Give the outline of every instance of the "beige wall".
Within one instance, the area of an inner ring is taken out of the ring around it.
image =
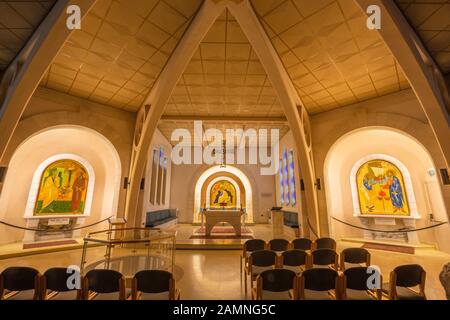
[[[146,212],[153,211],[163,209],[170,208],[171,192],[171,181],[172,165],[171,158],[172,146],[157,128],[152,139],[151,145],[148,151],[148,155],[145,178],[145,186],[143,194],[143,197],[141,225],[145,225]],[[158,150],[159,153],[161,146],[164,150],[165,156],[168,160],[167,168],[166,187],[166,199],[165,203],[158,204],[156,201],[152,204],[150,201],[150,196],[152,173],[153,150]]]
[[[298,212],[300,215],[301,211],[301,199],[300,180],[299,178],[300,176],[296,146],[291,130],[280,140],[279,147],[279,157],[283,159],[283,154],[284,150],[288,151],[293,150],[294,152],[294,172],[296,179],[296,189],[297,201],[295,206],[289,205],[284,205],[283,210]],[[279,172],[275,176],[275,177],[276,201],[277,206],[281,206],[280,193]]]
[[[398,130],[418,141],[424,147],[431,158],[437,171],[446,165],[425,115],[413,92],[409,90],[405,90],[398,93],[385,96],[313,116],[311,120],[312,128],[313,146],[316,174],[324,182],[324,168],[325,160],[330,149],[337,140],[346,134],[357,129],[367,127],[377,127],[381,126]],[[321,231],[323,236],[329,234],[329,225],[326,196],[333,196],[327,194],[323,187],[318,193]],[[444,201],[447,215],[450,210],[450,186],[444,186],[439,178],[439,183]],[[352,146],[355,150],[359,148],[368,152],[368,147],[376,141],[360,141],[360,146]],[[396,146],[392,141],[385,141],[382,148],[395,150]]]
[[[38,88],[28,105],[26,110],[12,138],[1,164],[9,167],[4,185],[0,195],[3,206],[0,215],[0,219],[15,223],[23,226],[25,222],[22,217],[33,174],[39,164],[50,156],[59,153],[70,153],[77,154],[89,161],[92,165],[98,178],[95,185],[94,198],[91,217],[87,219],[86,224],[94,222],[107,213],[102,211],[102,197],[106,196],[108,180],[104,179],[112,174],[111,163],[112,152],[116,153],[121,164],[121,182],[128,174],[135,119],[135,114],[91,102],[47,89]],[[22,239],[22,232],[2,230],[0,237],[9,242],[17,241]],[[18,160],[14,160],[15,153],[30,140],[34,138],[34,146],[32,152],[20,154]],[[117,211],[117,215],[122,215],[125,203],[125,190],[120,187],[117,208],[112,211]],[[41,140],[41,134],[48,133],[51,128],[71,128],[76,131],[67,132],[63,135],[46,135]],[[20,189],[11,193],[7,184],[12,184]],[[109,145],[110,153],[105,145]],[[77,131],[84,128],[89,129]]]
[[[194,199],[193,195],[197,181],[203,172],[211,167],[207,165],[178,165],[172,164],[172,171],[171,208],[179,208],[179,221],[185,223],[190,223],[193,221],[194,207]],[[260,175],[260,166],[256,165],[233,165],[246,175],[250,182],[252,188],[253,200],[253,217],[255,223],[266,223],[268,219],[267,209],[271,208],[275,203],[275,195],[274,176],[269,175],[265,176]]]

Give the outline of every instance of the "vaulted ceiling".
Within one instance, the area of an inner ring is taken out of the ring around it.
[[[255,13],[292,83],[294,90],[311,115],[409,88],[409,84],[397,62],[377,32],[366,27],[366,16],[353,0],[249,0]],[[41,86],[132,112],[139,110],[201,6],[204,0],[98,0],[82,21],[82,28],[73,32],[52,63],[41,81]],[[173,91],[159,125],[160,130],[169,140],[172,129],[185,127],[192,131],[193,119],[203,119],[203,128],[278,128],[282,136],[288,129],[283,108],[264,68],[240,26],[226,9],[215,22],[201,43]],[[422,39],[443,72],[449,72],[450,19],[450,0],[396,0],[397,4]],[[56,0],[0,1],[0,71],[8,65],[54,4]]]
[[[444,74],[450,73],[450,0],[396,0],[397,4],[404,14],[412,27],[414,28],[428,50]]]
[[[252,4],[283,63],[298,93],[309,112],[313,114],[380,96],[408,88],[409,84],[392,55],[377,32],[366,27],[367,18],[354,1],[342,0],[337,1],[331,0],[312,1],[308,0],[282,0],[276,1],[252,0]]]
[[[280,129],[280,135],[284,135],[288,130],[287,124],[269,120],[284,117],[284,113],[274,89],[260,61],[238,23],[227,9],[215,22],[200,45],[183,74],[175,89],[165,110],[164,117],[173,120],[163,120],[159,127],[162,133],[170,140],[171,132],[177,128],[188,128],[192,134],[193,122],[184,118],[198,117],[203,119],[207,117],[216,119],[204,121],[204,129],[214,128],[225,129],[269,128]],[[249,118],[253,117],[266,118],[266,120],[259,121],[257,125],[243,121],[229,120],[238,117]]]
[[[0,1],[0,71],[5,69],[19,52],[26,43],[34,31],[46,16],[56,1],[57,0],[31,0],[25,1]]]
[[[179,0],[139,0],[99,0],[83,20],[81,29],[74,31],[50,67],[41,84],[46,87],[108,105],[130,111],[136,112],[142,104],[202,2],[198,0],[183,1]]]

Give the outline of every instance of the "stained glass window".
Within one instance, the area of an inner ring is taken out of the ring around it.
[[[289,181],[289,179],[288,158],[288,154],[286,148],[283,153],[283,169],[284,187],[285,205],[289,205],[290,203]]]
[[[293,150],[290,150],[288,154],[288,161],[289,169],[288,167],[289,175],[289,185],[291,198],[291,202],[292,206],[295,206],[297,202],[296,195],[296,185],[295,180],[294,161],[294,155]]]
[[[283,206],[284,204],[284,186],[283,169],[284,171],[283,165],[283,161],[281,158],[279,161],[279,177],[280,195],[280,205]]]

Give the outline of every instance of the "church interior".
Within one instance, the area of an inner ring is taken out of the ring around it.
[[[450,0],[132,0],[0,0],[0,300],[450,300]]]

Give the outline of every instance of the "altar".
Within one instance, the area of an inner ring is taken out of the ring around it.
[[[242,216],[245,214],[245,210],[227,209],[203,209],[202,222],[202,226],[204,223],[205,229],[205,235],[210,236],[213,228],[217,223],[224,222],[229,223],[234,229],[237,236],[241,235],[242,220]]]

